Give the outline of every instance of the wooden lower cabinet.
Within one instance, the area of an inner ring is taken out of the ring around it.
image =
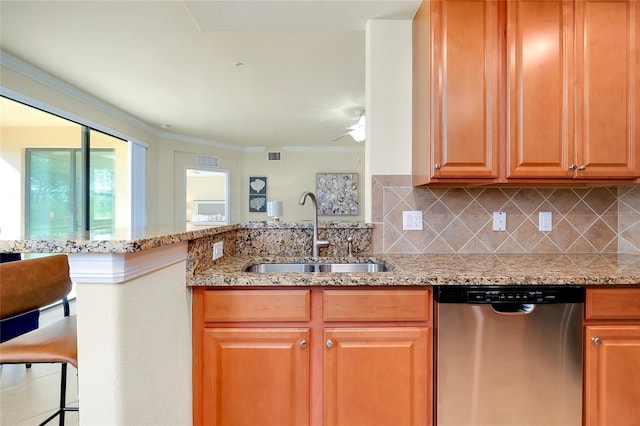
[[[266,426],[307,425],[309,421],[309,352],[308,347],[309,329],[269,328],[264,329],[244,328],[212,328],[204,330],[203,353],[203,368],[202,373],[204,377],[202,392],[203,424],[228,425],[262,425]]]
[[[390,426],[432,425],[432,372],[431,289],[345,290],[327,289],[221,290],[213,288],[195,288],[193,292],[193,417],[195,425],[300,426],[352,426],[367,425]]]
[[[635,426],[640,425],[640,289],[587,289],[585,312],[585,385],[585,426]]]
[[[431,400],[429,386],[431,380],[430,367],[431,354],[429,350],[431,338],[430,329],[425,327],[376,327],[364,328],[325,329],[324,336],[325,345],[324,370],[324,426],[375,425],[430,425]]]
[[[585,374],[585,426],[635,426],[640,424],[640,325],[608,325],[604,326],[586,326]]]

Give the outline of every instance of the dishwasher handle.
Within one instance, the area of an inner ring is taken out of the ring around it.
[[[535,310],[536,305],[532,304],[514,303],[497,303],[495,304],[491,304],[492,310],[496,313],[500,315],[527,315],[531,313]]]

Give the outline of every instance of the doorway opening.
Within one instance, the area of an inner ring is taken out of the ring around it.
[[[230,223],[229,176],[229,172],[221,170],[214,171],[203,168],[188,167],[185,169],[186,193],[185,207],[187,223],[196,226],[205,226],[226,225]]]

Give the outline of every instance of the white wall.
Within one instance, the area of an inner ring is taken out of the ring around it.
[[[365,187],[367,191],[366,199],[371,200],[371,189],[370,176],[377,175],[411,174],[412,100],[412,20],[371,20],[367,22],[366,53],[366,109],[367,113],[366,170],[367,181]],[[371,221],[370,204],[368,201],[365,221]]]
[[[194,200],[220,200],[224,201],[226,198],[226,180],[224,174],[217,174],[213,175],[203,175],[187,176],[186,202],[188,203]]]
[[[192,408],[191,291],[186,285],[184,260],[176,261],[161,268],[125,281],[114,283],[104,279],[123,265],[140,267],[167,262],[167,252],[185,258],[188,244],[184,242],[138,253],[114,256],[113,264],[109,264],[110,254],[74,254],[70,256],[71,273],[77,288],[78,354],[79,370],[78,383],[80,391],[80,425],[192,425]],[[143,260],[125,260],[129,257]]]
[[[336,151],[326,151],[304,152],[281,151],[281,161],[267,161],[267,152],[245,153],[244,160],[244,174],[242,178],[241,207],[242,211],[240,215],[243,221],[259,221],[270,220],[265,213],[249,213],[248,188],[250,176],[267,176],[267,201],[283,201],[283,215],[280,221],[289,222],[294,222],[313,219],[313,211],[308,202],[303,206],[299,205],[300,196],[305,191],[316,192],[316,173],[337,173],[346,172],[359,174],[359,197],[361,204],[364,197],[363,181],[364,177],[364,151],[359,148],[355,148],[350,151],[346,149],[342,152]],[[364,207],[360,205],[360,214],[356,216],[320,216],[319,221],[339,220],[344,221],[364,221]]]

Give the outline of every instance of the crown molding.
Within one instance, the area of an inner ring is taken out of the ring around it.
[[[345,146],[283,146],[283,150],[287,152],[364,152],[365,150],[364,146],[351,146],[353,147]]]
[[[86,105],[99,110],[147,132],[157,136],[159,132],[156,128],[141,120],[107,103],[48,73],[39,69],[0,49],[0,64],[1,64],[29,78],[55,90],[63,94],[71,97]]]
[[[255,149],[261,149],[264,147],[244,146],[240,145],[221,142],[213,141],[206,139],[194,137],[186,135],[166,132],[159,132],[158,136],[165,139],[173,140],[177,141],[197,144],[216,147],[228,150],[243,152],[250,152]]]

